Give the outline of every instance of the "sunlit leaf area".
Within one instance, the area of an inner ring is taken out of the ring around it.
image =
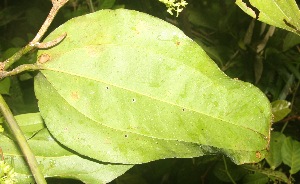
[[[0,183],[77,184],[87,183],[132,184],[159,184],[254,183],[264,184],[275,183],[298,183],[300,179],[300,74],[300,13],[297,1],[255,0],[51,0],[14,1],[2,0],[0,7]]]

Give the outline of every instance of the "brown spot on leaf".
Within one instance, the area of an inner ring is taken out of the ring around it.
[[[51,56],[47,54],[43,54],[39,56],[38,59],[38,63],[43,64],[47,62],[51,59]]]
[[[257,150],[255,154],[256,158],[260,159],[261,157],[261,153],[258,151]]]
[[[75,100],[78,100],[79,99],[79,95],[78,92],[74,91],[71,93],[71,98]]]
[[[5,66],[4,62],[0,62],[0,71],[4,71]]]

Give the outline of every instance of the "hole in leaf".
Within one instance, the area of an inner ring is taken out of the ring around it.
[[[249,1],[243,1],[247,6],[248,7],[252,9],[255,13],[256,17],[254,18],[257,19],[259,18],[260,11],[255,7],[251,5]]]

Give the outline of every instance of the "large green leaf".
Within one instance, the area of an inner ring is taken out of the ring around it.
[[[287,0],[283,1],[277,0],[249,0],[250,4],[246,4],[243,0],[236,0],[236,4],[245,12],[251,16],[261,21],[277,27],[282,28],[300,35],[300,23],[299,19],[300,15],[300,12],[295,0]]]
[[[58,141],[81,154],[102,161],[118,163],[141,163],[159,159],[175,157],[194,157],[206,154],[226,153],[237,165],[247,162],[256,162],[263,159],[268,145],[271,120],[271,109],[268,100],[261,91],[252,85],[227,77],[196,43],[183,34],[179,29],[163,21],[148,15],[134,11],[124,10],[104,10],[95,13],[75,18],[62,25],[47,37],[46,42],[53,39],[65,32],[67,36],[64,41],[57,46],[50,49],[39,52],[39,62],[44,68],[35,79],[35,89],[41,113],[50,132]]]
[[[72,178],[80,180],[86,183],[106,183],[111,181],[125,172],[133,166],[131,165],[123,165],[103,163],[88,159],[88,158],[81,157],[67,150],[55,141],[46,129],[42,129],[28,141],[35,155],[41,169],[45,177],[51,177]],[[33,183],[34,180],[25,160],[22,154],[20,153],[19,148],[14,141],[0,134],[0,143],[6,162],[13,166],[16,174],[17,183]],[[31,122],[25,121],[22,114],[16,118],[19,119],[18,123],[25,132],[29,132],[33,131],[28,128],[30,125],[36,129],[38,123],[40,118],[37,114],[29,114],[33,115],[30,119],[35,121]]]
[[[290,172],[292,174],[293,174],[297,173],[300,169],[300,142],[292,139],[293,138],[289,137],[287,138],[286,138],[282,145],[281,149],[282,159],[285,164],[291,167]]]
[[[22,114],[15,116],[15,118],[19,125],[27,140],[28,139],[29,139],[42,129],[46,127],[45,126],[41,116],[40,113],[25,113],[27,114]]]
[[[279,132],[273,132],[271,133],[271,137],[269,153],[266,157],[266,160],[269,165],[270,165],[271,169],[275,170],[282,162],[281,149],[283,143],[286,138],[285,135]]]
[[[242,183],[245,184],[264,184],[268,183],[269,179],[268,176],[265,175],[260,173],[251,173],[249,174],[244,177],[243,178]]]

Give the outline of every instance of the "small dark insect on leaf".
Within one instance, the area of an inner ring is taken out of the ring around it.
[[[289,27],[293,29],[298,33],[300,33],[300,30],[297,29],[297,27],[290,23],[285,19],[283,19],[284,23]]]

